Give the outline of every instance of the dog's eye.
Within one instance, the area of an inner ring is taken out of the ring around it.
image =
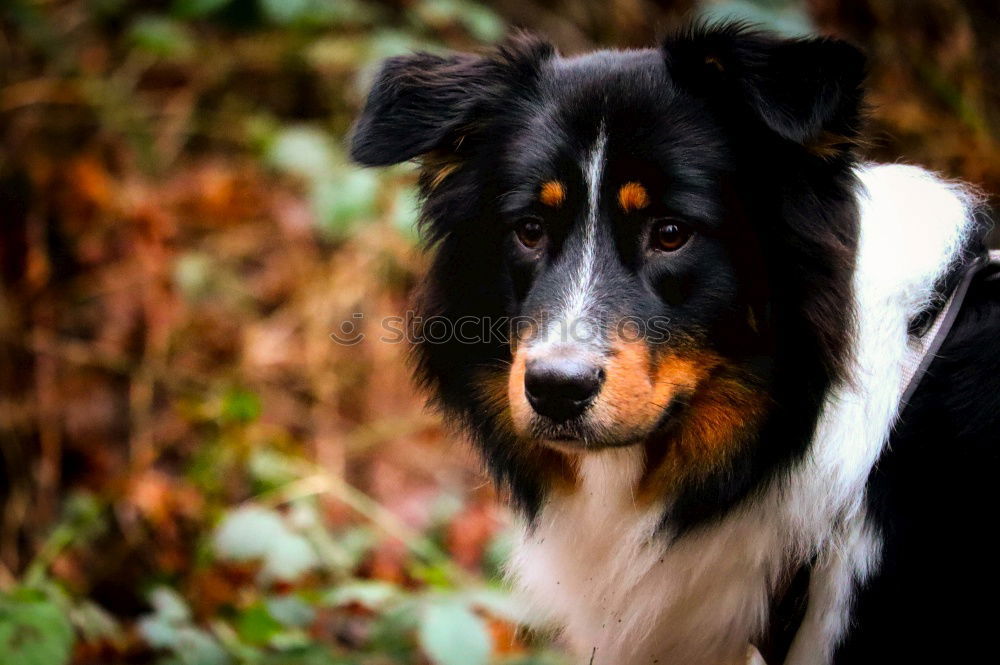
[[[515,227],[515,232],[520,243],[529,249],[535,249],[542,243],[545,238],[545,232],[544,228],[538,219],[529,217],[519,220]]]
[[[666,252],[673,252],[678,250],[686,244],[692,235],[691,229],[681,222],[671,219],[655,221],[651,240],[653,248],[659,251]]]

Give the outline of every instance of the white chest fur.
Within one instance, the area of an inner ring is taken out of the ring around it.
[[[578,655],[592,654],[595,664],[682,663],[686,664],[743,662],[750,635],[760,626],[774,574],[773,543],[747,520],[671,544],[669,535],[657,530],[664,504],[640,507],[633,502],[631,490],[642,469],[641,451],[637,448],[602,452],[583,460],[579,491],[549,502],[531,532],[526,532],[513,565],[521,588],[544,617],[565,626],[565,635]]]

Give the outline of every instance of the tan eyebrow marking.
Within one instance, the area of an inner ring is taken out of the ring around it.
[[[539,198],[542,204],[552,207],[560,207],[565,200],[566,196],[565,187],[562,182],[555,180],[544,182],[541,188]]]
[[[620,187],[618,194],[618,202],[623,211],[627,212],[644,209],[650,204],[649,196],[645,188],[639,182],[628,182]]]

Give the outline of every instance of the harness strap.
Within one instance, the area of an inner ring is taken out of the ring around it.
[[[1000,251],[991,251],[978,257],[967,266],[960,280],[949,296],[944,305],[937,314],[929,328],[917,339],[915,353],[905,368],[901,388],[900,406],[904,409],[915,392],[952,328],[957,318],[974,277],[989,266],[1000,266]]]

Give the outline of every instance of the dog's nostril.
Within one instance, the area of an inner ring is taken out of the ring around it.
[[[590,404],[599,391],[604,379],[604,369],[583,358],[560,355],[535,359],[528,362],[525,375],[525,393],[529,402],[537,413],[559,422],[568,420],[582,413]]]

